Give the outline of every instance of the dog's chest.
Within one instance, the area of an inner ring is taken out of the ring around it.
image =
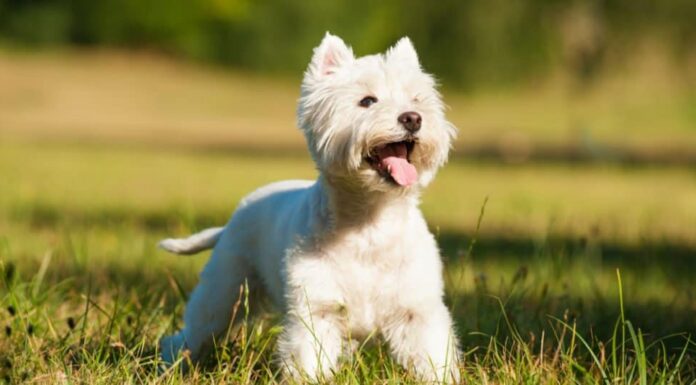
[[[291,306],[310,307],[318,315],[332,317],[345,326],[349,335],[360,338],[383,328],[386,323],[393,322],[395,316],[403,313],[413,306],[413,301],[427,292],[438,289],[437,282],[430,282],[437,274],[437,254],[427,229],[421,221],[410,221],[405,218],[397,223],[393,221],[340,234],[305,249],[300,249],[288,259],[288,278]]]
[[[338,274],[343,310],[342,316],[348,327],[353,333],[360,335],[366,334],[378,328],[387,306],[395,303],[396,288],[398,285],[392,273],[386,271],[378,266],[372,266],[356,261],[352,263],[346,263]]]
[[[398,307],[401,284],[402,271],[410,266],[401,243],[396,240],[380,239],[374,242],[358,242],[346,246],[345,251],[351,250],[351,252],[334,259],[332,276],[340,293],[342,316],[351,332],[357,337],[366,335],[379,328],[386,315],[393,311],[393,307]]]

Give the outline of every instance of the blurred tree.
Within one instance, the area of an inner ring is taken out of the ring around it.
[[[0,35],[6,41],[35,46],[63,44],[100,45],[154,49],[176,55],[260,71],[286,71],[296,74],[304,68],[311,49],[327,29],[344,37],[360,54],[382,50],[401,36],[408,35],[414,40],[426,68],[447,80],[448,84],[469,87],[477,85],[525,81],[558,68],[566,68],[582,82],[588,81],[601,68],[605,52],[619,52],[648,37],[656,39],[673,50],[677,57],[689,57],[696,49],[696,0],[513,0],[442,0],[431,2],[416,0],[385,0],[377,2],[365,0],[305,1],[265,0],[0,0]]]

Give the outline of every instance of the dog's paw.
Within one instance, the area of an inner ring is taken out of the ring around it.
[[[187,349],[184,337],[182,333],[177,334],[162,338],[160,342],[160,355],[161,359],[165,366],[170,367],[178,358],[180,353],[181,353]]]

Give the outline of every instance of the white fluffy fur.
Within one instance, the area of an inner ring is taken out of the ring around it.
[[[185,254],[215,247],[186,308],[184,330],[161,341],[162,359],[171,363],[182,349],[188,349],[195,360],[203,348],[227,328],[233,308],[245,279],[258,281],[281,310],[285,312],[284,329],[276,349],[286,375],[320,379],[330,377],[342,352],[352,341],[377,331],[385,338],[396,360],[426,379],[449,382],[457,380],[459,354],[449,312],[443,303],[442,266],[438,248],[418,207],[420,190],[431,181],[437,169],[445,163],[455,129],[444,117],[443,106],[432,77],[422,71],[415,51],[408,38],[403,38],[386,53],[356,58],[340,38],[327,34],[316,49],[303,81],[297,117],[320,175],[317,181],[283,181],[264,186],[244,198],[225,227],[210,229],[186,239],[165,239],[160,245],[169,251]],[[423,121],[410,161],[418,170],[419,180],[409,187],[401,187],[381,176],[363,159],[377,146],[405,139],[407,132],[396,118],[404,111],[418,111]],[[370,94],[379,100],[368,108],[359,107],[359,101]]]

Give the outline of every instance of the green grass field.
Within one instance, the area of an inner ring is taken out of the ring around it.
[[[296,85],[283,81],[200,69],[150,58],[125,59],[111,54],[88,56],[64,55],[0,55],[0,122],[0,320],[5,332],[0,338],[0,381],[11,383],[265,383],[274,381],[273,349],[281,318],[271,311],[247,316],[242,302],[236,317],[242,320],[205,362],[187,374],[180,370],[158,371],[157,339],[180,327],[185,300],[208,256],[174,257],[154,247],[164,235],[182,235],[207,226],[224,223],[241,197],[262,184],[284,178],[313,178],[316,174],[292,121]],[[689,337],[696,334],[696,287],[692,272],[696,262],[696,173],[687,167],[627,167],[602,163],[585,164],[472,162],[458,157],[448,164],[423,196],[422,208],[440,243],[446,264],[447,301],[453,311],[465,357],[461,370],[468,383],[503,384],[690,384],[696,382],[696,347]],[[415,383],[414,379],[392,362],[379,339],[373,339],[346,360],[336,375],[338,384]],[[694,143],[682,110],[665,101],[646,122],[665,114],[669,135],[655,130],[634,141]],[[480,119],[500,120],[487,96],[453,95],[448,100],[458,124],[477,126]],[[610,122],[613,114],[606,112],[595,119],[620,128],[617,132],[603,131],[607,142],[627,136],[626,126]],[[510,93],[501,108],[528,113],[525,95]],[[554,138],[529,120],[529,138]],[[599,105],[609,95],[600,90],[581,105]],[[661,88],[671,98],[684,101],[681,89]],[[263,112],[260,104],[271,99],[275,113]],[[467,121],[462,109],[480,117]],[[468,140],[464,129],[459,141]]]

